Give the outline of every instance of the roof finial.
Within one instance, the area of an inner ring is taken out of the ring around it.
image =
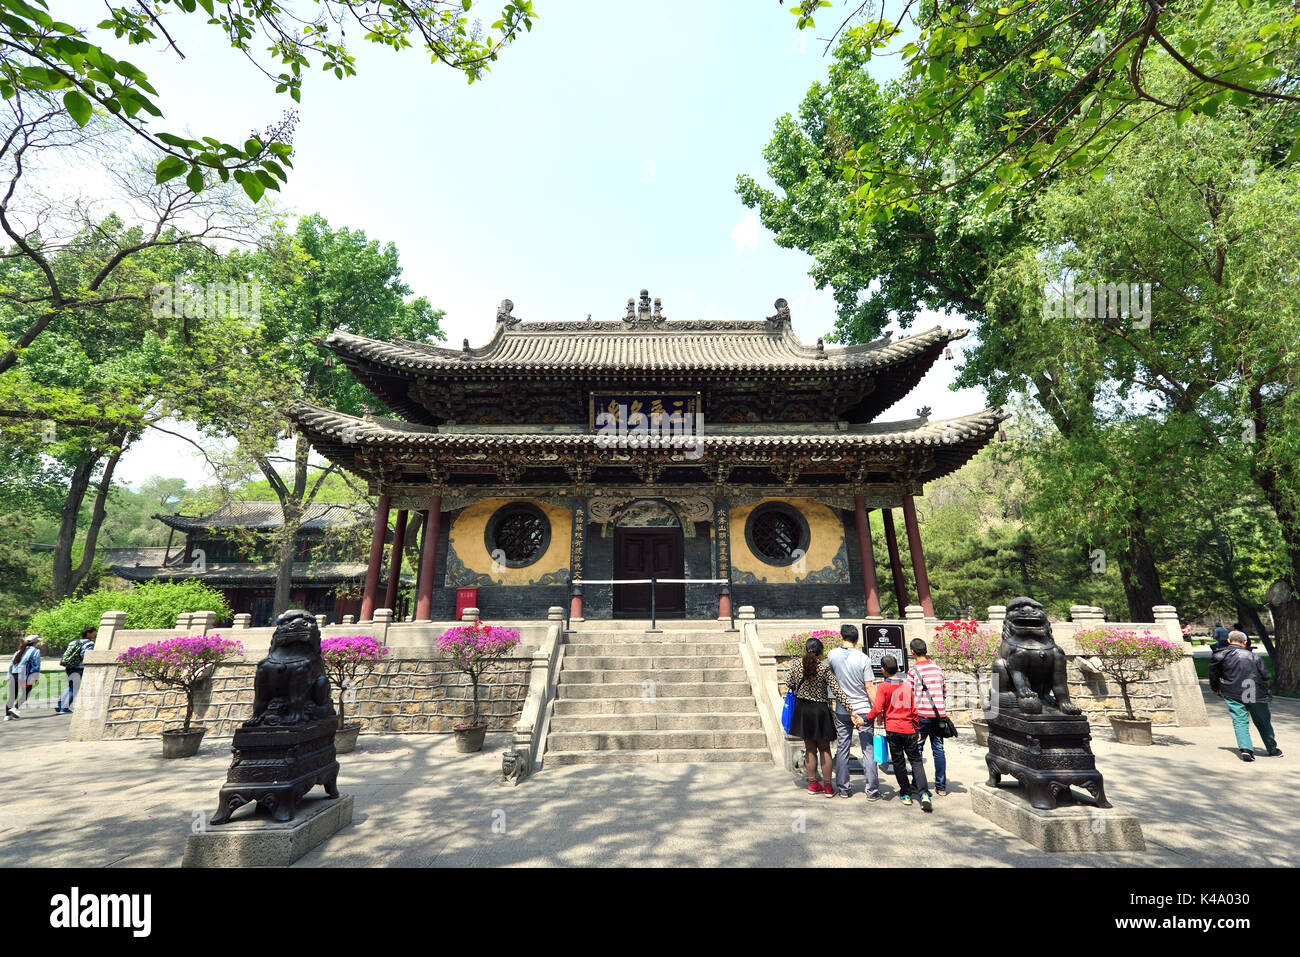
[[[519,319],[511,315],[514,305],[510,299],[503,299],[498,308],[495,320],[499,323],[503,323],[510,327],[518,324]]]
[[[649,319],[651,312],[651,304],[647,288],[640,291],[640,299],[637,310],[637,318],[641,320]]]
[[[787,325],[791,323],[791,313],[787,301],[783,298],[778,298],[774,304],[776,311],[775,315],[767,317],[767,322],[774,326]]]
[[[468,338],[464,338],[463,343],[461,359],[463,360],[467,360],[471,358],[470,351],[470,347]]]

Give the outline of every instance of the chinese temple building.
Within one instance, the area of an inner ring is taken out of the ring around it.
[[[544,618],[549,606],[568,605],[575,619],[651,616],[707,619],[729,616],[733,604],[754,606],[759,617],[818,617],[822,605],[837,604],[845,615],[880,615],[879,577],[871,549],[870,511],[881,509],[898,608],[909,605],[893,512],[900,509],[919,602],[928,617],[934,615],[914,503],[926,483],[960,468],[996,434],[1001,416],[993,408],[947,420],[875,421],[914,388],[950,343],[966,333],[937,327],[911,336],[843,347],[805,344],[794,335],[785,299],[767,319],[670,321],[644,289],[619,321],[525,322],[503,301],[487,343],[458,349],[405,340],[376,341],[336,330],[325,344],[398,418],[351,416],[299,402],[289,414],[322,455],[366,480],[378,503],[360,611],[365,621],[392,596],[408,534],[420,536],[415,619],[447,620],[455,616],[457,589],[473,588],[483,618]],[[393,521],[391,560],[384,561]]]
[[[106,549],[112,573],[129,581],[201,581],[223,592],[234,614],[250,614],[253,627],[272,625],[279,542],[284,522],[279,501],[229,501],[205,515],[159,514],[152,516],[170,528],[166,547]],[[291,575],[291,601],[294,606],[325,617],[330,624],[340,622],[344,615],[357,615],[366,574],[366,543],[375,512],[365,502],[314,502],[307,505],[294,539],[294,560]],[[414,577],[409,576],[402,582],[409,589]]]

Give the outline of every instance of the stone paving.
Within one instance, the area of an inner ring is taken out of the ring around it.
[[[973,747],[968,728],[949,748],[950,796],[937,799],[933,815],[899,804],[886,777],[890,799],[868,805],[857,776],[852,800],[812,796],[789,774],[767,765],[716,764],[564,767],[548,769],[514,789],[496,785],[506,734],[490,734],[482,755],[458,755],[450,735],[363,735],[355,753],[341,757],[340,790],[357,798],[354,823],[298,862],[297,866],[937,866],[1293,866],[1300,855],[1300,818],[1293,812],[1300,785],[1300,700],[1274,699],[1274,723],[1285,757],[1239,762],[1224,704],[1206,692],[1210,727],[1158,729],[1156,748],[1121,747],[1100,731],[1093,741],[1112,803],[1139,816],[1146,836],[1148,851],[1101,854],[1045,854],[972,813],[967,785],[984,779],[983,751]],[[229,738],[211,741],[195,759],[164,761],[157,740],[66,742],[67,718],[32,710],[21,721],[0,724],[0,866],[178,866],[189,830],[213,811],[229,760]]]

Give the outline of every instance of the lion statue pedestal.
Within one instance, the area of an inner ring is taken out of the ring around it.
[[[1004,774],[1017,779],[1034,809],[1047,810],[1076,803],[1072,785],[1088,790],[1096,807],[1109,808],[1102,779],[1089,744],[1091,736],[1088,720],[1069,699],[1065,652],[1054,642],[1049,621],[1041,604],[1031,598],[1018,597],[1009,602],[997,659],[993,664],[994,688],[999,690],[997,714],[989,718],[988,786],[998,788]]]
[[[255,676],[253,715],[236,730],[232,744],[233,758],[226,782],[220,790],[219,807],[209,822],[215,826],[229,821],[234,810],[254,801],[277,822],[292,821],[300,799],[318,783],[324,786],[328,798],[338,798],[337,777],[339,770],[334,743],[337,720],[322,657],[320,631],[313,616],[304,610],[287,611],[277,622],[269,655],[258,664]]]

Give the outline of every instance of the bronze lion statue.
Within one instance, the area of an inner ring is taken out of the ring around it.
[[[244,723],[249,726],[286,726],[335,716],[330,685],[321,655],[321,635],[315,619],[307,610],[289,610],[278,619],[268,656],[259,662],[255,673],[253,716]]]
[[[1029,597],[1016,597],[1008,604],[997,658],[992,666],[1000,691],[1013,693],[1020,710],[1027,714],[1042,714],[1045,700],[1051,700],[1063,715],[1078,715],[1082,710],[1070,701],[1067,679],[1067,661],[1065,653],[1054,641],[1047,615],[1039,602]]]

